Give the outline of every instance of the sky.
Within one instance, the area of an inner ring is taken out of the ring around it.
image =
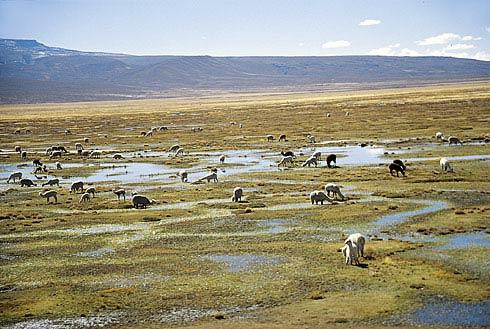
[[[490,60],[490,0],[240,0],[138,0],[85,0],[45,1],[0,0],[0,38],[35,39],[49,46],[88,51],[96,51],[142,55],[202,55],[225,56],[272,55],[281,56],[372,55],[416,56],[428,55],[460,57]]]

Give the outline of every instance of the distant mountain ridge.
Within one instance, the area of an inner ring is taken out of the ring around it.
[[[411,85],[435,82],[481,80],[490,78],[490,62],[467,59],[444,57],[339,56],[309,57],[252,56],[244,57],[178,56],[137,56],[96,52],[85,52],[47,46],[34,40],[0,39],[0,103],[20,103],[101,100],[171,96],[229,91],[296,90],[345,88],[345,85],[379,85]]]

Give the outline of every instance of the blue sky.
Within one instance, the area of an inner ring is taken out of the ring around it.
[[[99,51],[125,53],[139,55],[213,55],[217,56],[278,55],[306,56],[367,54],[392,55],[430,55],[464,57],[490,60],[490,0],[317,0],[292,1],[284,0],[231,0],[117,1],[113,0],[19,1],[0,1],[0,38],[35,39],[47,45],[87,51]]]

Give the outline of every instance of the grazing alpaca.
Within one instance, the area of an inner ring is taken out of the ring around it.
[[[14,147],[15,152],[20,153],[21,153],[22,149],[21,146],[15,146],[15,149]]]
[[[398,164],[403,170],[406,170],[406,166],[403,162],[403,161],[399,159],[394,159],[392,163]]]
[[[101,154],[101,152],[96,150],[92,151],[90,154],[90,158],[100,158]]]
[[[84,143],[89,143],[89,138],[85,137],[87,138],[84,138]]]
[[[26,151],[22,151],[21,156],[22,159],[27,159],[27,152]]]
[[[358,233],[353,233],[355,234],[350,234],[347,238],[344,243],[346,243],[349,241],[356,244],[358,246],[358,250],[361,257],[364,257],[364,248],[366,239],[362,234]]]
[[[90,194],[92,194],[92,198],[96,197],[95,196],[96,191],[95,187],[91,187],[87,189],[85,193]]]
[[[50,156],[50,159],[52,159],[56,157],[61,158],[62,156],[62,152],[60,151],[53,151]]]
[[[347,264],[354,265],[359,265],[358,254],[359,252],[357,244],[356,244],[351,241],[347,241],[344,246],[341,250],[343,255],[345,259],[345,263]]]
[[[126,191],[123,189],[116,189],[118,190],[114,190],[113,193],[117,195],[118,199],[119,201],[122,195],[125,201],[125,199]]]
[[[62,170],[62,167],[60,162],[56,162],[56,169],[58,170]]]
[[[285,157],[288,156],[294,157],[295,156],[293,152],[291,151],[285,151],[287,152],[281,151],[281,155]]]
[[[278,167],[283,166],[289,165],[293,165],[293,156],[284,156],[286,157],[282,157],[284,158],[279,162]]]
[[[341,197],[342,200],[346,199],[345,198],[343,194],[341,193],[340,188],[339,186],[333,183],[327,183],[324,188],[327,193],[327,197],[328,195],[330,198],[330,193],[332,193],[332,197],[336,199],[337,195]]]
[[[329,168],[333,167],[331,165],[332,162],[335,163],[335,167],[336,165],[336,155],[334,154],[329,154],[326,159],[327,163],[327,167]]]
[[[243,195],[243,189],[240,187],[236,187],[233,191],[232,201],[235,202],[240,202]]]
[[[59,188],[59,179],[55,178],[56,179],[51,179],[46,182],[47,183],[42,184],[42,186],[51,185],[49,186],[57,185]]]
[[[68,153],[68,152],[64,146],[53,146],[51,147],[53,151],[59,151],[64,153]]]
[[[205,180],[207,180],[208,184],[211,181],[218,182],[217,174],[218,173],[214,172],[210,174],[197,180],[196,182],[201,182]]]
[[[184,150],[183,148],[179,148],[179,150],[178,148],[173,156],[174,157],[180,156],[178,155],[184,156]]]
[[[180,150],[180,145],[176,144],[172,146],[169,150],[169,152],[174,152],[178,150],[179,148]]]
[[[225,161],[225,155],[221,155],[219,159],[219,160],[222,165]]]
[[[42,163],[39,159],[35,159],[34,161],[33,159],[33,165],[37,167],[42,167],[43,164]]]
[[[311,204],[315,204],[321,203],[322,206],[323,204],[323,202],[326,201],[332,203],[333,201],[334,200],[330,198],[322,191],[314,191],[310,193],[310,198]]]
[[[28,186],[26,187],[37,186],[32,180],[28,179],[21,179],[20,182],[21,187]]]
[[[438,132],[435,134],[435,138],[438,140],[443,140],[444,137],[442,132]]]
[[[308,135],[307,138],[308,142],[312,144],[316,143],[316,139],[315,136],[311,135]]]
[[[16,173],[12,173],[7,180],[7,183],[11,182],[10,181],[10,179],[11,181],[12,179],[15,184],[16,179],[20,180],[22,177],[22,173],[20,172],[14,172]]]
[[[319,162],[321,159],[321,153],[320,151],[317,151],[311,156],[315,157]]]
[[[286,135],[285,134],[281,134],[279,138],[279,142],[284,141],[288,141],[286,139]]]
[[[88,193],[83,193],[81,196],[80,201],[79,199],[79,203],[88,202],[90,201],[90,194]]]
[[[311,167],[309,166],[314,165],[316,168],[318,164],[318,161],[316,157],[312,156],[306,160],[302,165],[304,167],[306,166]]]
[[[117,153],[113,155],[113,157],[115,160],[119,160],[124,158],[121,154]]]
[[[49,203],[49,198],[54,198],[56,204],[57,202],[57,192],[53,190],[47,190],[49,191],[40,192],[39,195],[47,199],[47,203]]]
[[[390,173],[393,177],[394,176],[395,171],[398,178],[399,176],[400,171],[404,177],[405,176],[405,172],[401,166],[395,163],[391,163],[389,166]]]
[[[139,194],[132,196],[132,201],[134,208],[138,209],[139,208],[145,208],[149,205],[155,202],[153,201],[155,200],[151,200],[147,197],[142,195],[137,195]]]
[[[71,186],[70,189],[70,193],[74,192],[76,193],[79,189],[82,193],[83,191],[83,182],[81,181],[76,181],[78,182],[74,182]]]
[[[274,136],[272,135],[266,135],[267,142],[268,141],[273,141],[274,140]]]
[[[454,136],[450,136],[448,139],[449,145],[459,145],[457,144],[463,145],[463,142],[462,144],[461,140]]]
[[[440,160],[440,166],[442,171],[445,172],[453,172],[453,169],[449,162],[447,158],[443,157]]]

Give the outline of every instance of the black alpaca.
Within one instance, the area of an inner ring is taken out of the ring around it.
[[[390,173],[393,177],[395,171],[398,178],[399,176],[399,172],[401,172],[403,176],[405,176],[405,172],[404,170],[399,164],[395,163],[391,163],[389,166]]]
[[[336,156],[335,154],[331,154],[329,155],[328,155],[326,159],[328,168],[329,168],[333,167],[331,165],[332,162],[335,163],[335,167],[336,165]]]

